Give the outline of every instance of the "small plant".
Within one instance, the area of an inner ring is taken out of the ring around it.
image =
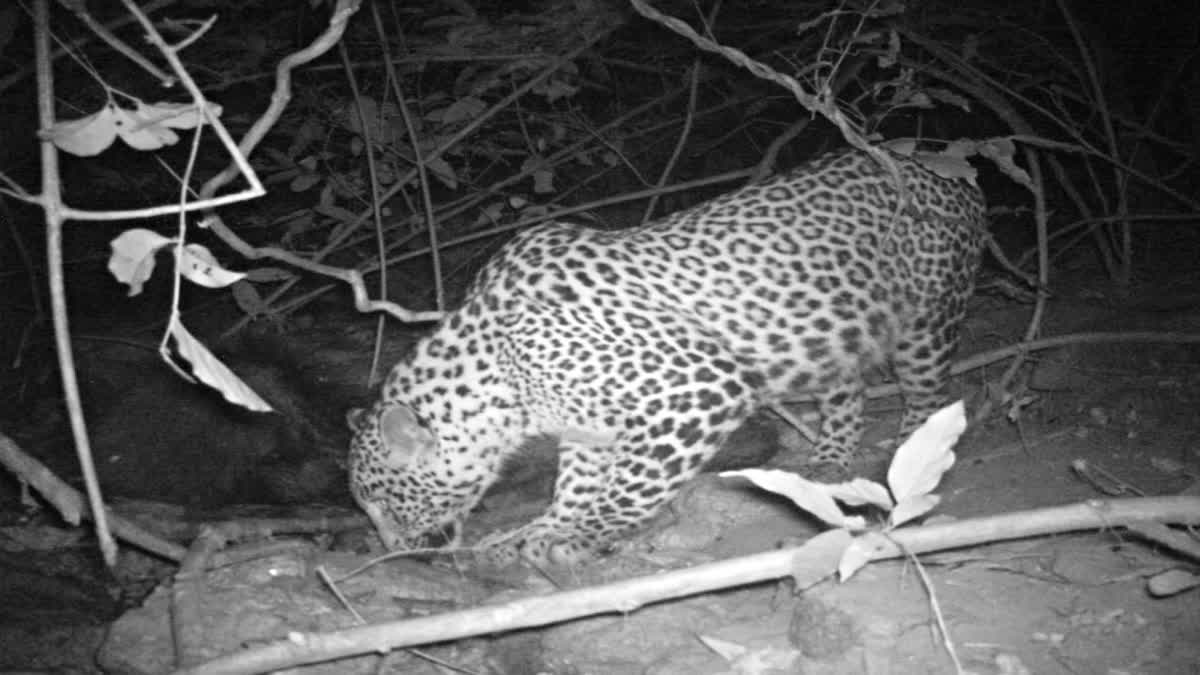
[[[928,514],[940,501],[940,497],[933,493],[945,472],[953,466],[955,459],[952,449],[966,426],[964,407],[961,400],[936,412],[899,447],[889,467],[885,486],[860,477],[847,482],[830,484],[807,480],[791,472],[757,469],[723,472],[722,476],[747,478],[759,487],[786,497],[801,508],[836,528],[813,538],[802,548],[815,550],[822,549],[827,555],[817,556],[818,564],[805,566],[809,573],[797,571],[798,587],[810,586],[829,574],[830,556],[836,555],[836,567],[842,580],[847,579],[870,560],[876,537],[886,537],[890,530]],[[842,505],[853,507],[872,505],[888,513],[887,523],[881,529],[871,529],[863,516],[846,514]]]

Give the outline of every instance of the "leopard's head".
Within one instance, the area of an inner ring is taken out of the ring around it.
[[[459,522],[472,502],[448,480],[438,454],[438,439],[410,407],[399,403],[380,401],[370,408],[349,410],[347,420],[353,433],[349,457],[349,476],[352,495],[371,520],[385,546],[393,550],[407,550],[445,543],[447,530],[453,530],[456,539]]]

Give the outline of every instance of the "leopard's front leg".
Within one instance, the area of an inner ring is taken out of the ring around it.
[[[613,448],[586,441],[564,439],[561,444],[558,472],[553,501],[545,513],[526,525],[486,537],[477,544],[485,559],[492,564],[503,566],[511,564],[522,558],[537,566],[573,565],[588,559],[595,552],[596,546],[590,543],[580,518],[605,487],[613,453]]]
[[[496,564],[510,564],[520,557],[537,566],[567,566],[580,563],[607,549],[624,535],[650,521],[684,484],[698,473],[704,462],[719,446],[723,433],[710,437],[713,443],[699,442],[688,448],[679,447],[666,454],[664,443],[616,444],[604,455],[612,459],[605,464],[573,458],[563,467],[585,470],[560,472],[553,503],[545,514],[521,528],[490,537],[481,542],[486,559]]]

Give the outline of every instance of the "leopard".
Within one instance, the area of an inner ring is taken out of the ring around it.
[[[527,438],[547,435],[558,439],[558,468],[552,501],[542,514],[515,529],[486,536],[472,548],[498,564],[573,565],[608,551],[628,534],[651,521],[752,413],[798,391],[812,393],[821,420],[811,460],[846,467],[864,434],[865,374],[890,364],[905,402],[899,437],[904,438],[947,402],[948,373],[986,238],[984,195],[970,178],[937,174],[920,161],[881,148],[891,163],[855,148],[826,154],[790,170],[640,226],[615,231],[564,222],[545,222],[515,235],[481,268],[459,307],[445,315],[389,372],[373,405],[347,412],[353,435],[349,458],[351,492],[389,549],[413,550],[445,533],[457,545],[463,523]]]

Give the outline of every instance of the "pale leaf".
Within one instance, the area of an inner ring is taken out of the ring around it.
[[[191,370],[197,379],[220,392],[227,401],[257,412],[271,412],[273,408],[231,371],[202,344],[196,339],[176,320],[171,327],[171,335],[175,341],[178,352],[191,366]]]
[[[1195,587],[1200,586],[1200,576],[1181,569],[1172,569],[1149,578],[1148,589],[1153,597],[1163,597],[1177,594]]]
[[[800,651],[789,647],[783,648],[772,645],[766,645],[754,649],[730,663],[733,675],[774,675],[795,672],[795,663],[802,655]]]
[[[129,110],[117,107],[114,111],[118,135],[132,148],[145,151],[155,150],[176,144],[180,137],[170,128],[162,124],[154,115],[153,109],[145,110],[144,105],[139,103],[138,110]]]
[[[112,144],[117,134],[117,109],[115,105],[109,104],[94,114],[78,119],[59,122],[48,129],[39,132],[40,137],[51,142],[62,151],[78,156],[88,157],[97,155]]]
[[[876,532],[869,532],[856,537],[845,549],[838,567],[839,578],[844,582],[874,558],[881,549],[888,543],[886,538]]]
[[[889,523],[892,528],[920,517],[932,510],[940,501],[940,496],[931,494],[912,496],[898,503],[889,515]]]
[[[181,103],[159,102],[148,104],[139,102],[138,109],[139,117],[145,118],[163,126],[178,129],[190,129],[198,126],[205,120],[199,109],[194,103]],[[207,102],[207,108],[213,117],[220,117],[222,113],[222,107],[215,103]]]
[[[930,493],[940,481],[943,474],[954,464],[955,458],[952,448],[965,429],[966,421],[963,403],[959,401],[936,412],[903,443],[897,451],[888,470],[887,481],[897,504],[913,497]]]
[[[746,470],[722,472],[721,477],[744,477],[759,487],[788,498],[801,508],[825,522],[836,527],[847,527],[847,519],[832,497],[822,488],[821,484],[809,481],[793,473],[775,470],[747,469]]]
[[[854,539],[847,530],[840,528],[821,532],[796,549],[792,562],[791,574],[794,580],[796,591],[802,591],[808,589],[838,571],[840,561],[846,548]]]
[[[869,549],[856,540],[843,549],[837,568],[839,579],[844,582],[855,574],[870,561]]]
[[[147,229],[132,229],[122,233],[110,242],[112,251],[107,268],[117,281],[128,285],[130,289],[128,294],[132,296],[140,294],[146,281],[150,278],[155,268],[155,255],[159,249],[172,244],[173,240]]]
[[[748,652],[747,648],[739,644],[717,638],[701,635],[697,635],[698,639],[708,648],[722,658],[729,662],[733,662]]]
[[[833,497],[844,504],[851,506],[874,505],[886,511],[893,507],[893,501],[886,487],[876,482],[861,478],[855,478],[848,482],[825,485],[823,489]]]
[[[1016,164],[1015,156],[1016,148],[1012,140],[1007,138],[997,138],[978,144],[978,154],[989,159],[1007,176],[1020,185],[1031,191],[1034,189],[1032,179],[1026,171]]]
[[[209,288],[223,288],[245,278],[245,274],[224,269],[204,246],[197,244],[189,244],[184,246],[179,272],[187,279],[198,285]]]

